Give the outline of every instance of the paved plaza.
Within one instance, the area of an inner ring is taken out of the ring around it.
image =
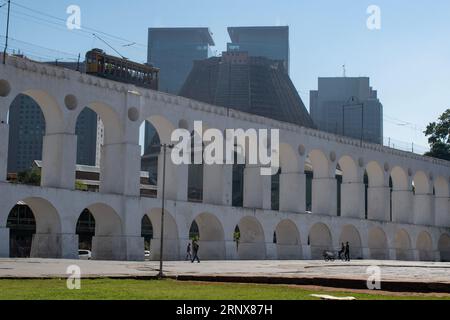
[[[336,286],[333,282],[343,283],[343,288],[353,281],[366,282],[368,277],[367,270],[368,266],[380,266],[382,283],[406,284],[408,288],[417,288],[432,284],[446,288],[450,288],[450,263],[388,261],[362,260],[356,260],[351,262],[297,261],[203,261],[199,263],[192,263],[188,261],[173,261],[164,263],[165,275],[179,279],[225,281],[254,282],[298,283],[303,280],[309,281],[313,284],[326,284],[328,278],[330,286]],[[111,261],[101,261],[37,259],[0,259],[0,278],[42,278],[67,277],[66,271],[68,266],[73,265],[79,266],[83,277],[110,277],[139,278],[156,276],[158,272],[159,262],[155,261],[135,262]],[[322,282],[313,282],[319,278]]]

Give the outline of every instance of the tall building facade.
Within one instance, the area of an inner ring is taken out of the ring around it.
[[[200,60],[208,58],[212,55],[211,46],[214,46],[214,41],[208,28],[149,28],[148,35],[148,62],[160,69],[159,84],[160,91],[177,94],[187,77],[192,68],[194,60]]]
[[[208,28],[197,27],[187,28],[178,28],[149,28],[148,33],[148,62],[160,69],[159,80],[159,90],[165,92],[177,95],[193,66],[194,61],[209,58],[212,54],[211,46],[215,45],[212,34]],[[149,123],[145,123],[144,150],[144,155],[148,155],[148,151],[152,148],[150,146],[156,133],[155,129]],[[148,170],[147,165],[143,165],[143,169]]]
[[[10,108],[9,115],[10,132],[9,134],[8,173],[15,173],[24,171],[30,168],[34,160],[42,160],[42,154],[43,138],[45,134],[45,119],[40,107],[30,96],[20,94],[13,102]],[[80,114],[76,124],[77,144],[77,164],[96,166],[97,162],[96,160],[97,154],[97,127],[98,117],[96,113],[90,109],[85,108]]]
[[[250,56],[261,57],[265,57],[274,60],[283,61],[284,67],[289,75],[290,67],[289,26],[259,26],[257,27],[229,27],[228,30],[231,42],[227,44],[227,51],[246,51]]]
[[[313,120],[320,130],[338,134],[373,143],[383,144],[383,106],[377,96],[377,91],[370,86],[370,79],[367,77],[340,77],[332,78],[327,77],[318,79],[318,90],[310,91],[310,112]]]

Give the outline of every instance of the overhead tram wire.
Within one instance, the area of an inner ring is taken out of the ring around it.
[[[22,12],[15,11],[13,15],[20,19],[41,25],[58,30],[58,31],[67,32],[67,28],[59,23],[53,21],[45,20],[39,17],[32,16]],[[59,50],[51,49],[16,39],[14,40],[19,41],[28,44],[33,47],[38,47],[43,49],[47,51],[57,52],[58,56],[61,54],[66,55],[73,57],[74,58],[65,58],[61,60],[69,60],[78,61],[78,54],[63,52]],[[83,33],[71,33],[76,35],[86,37],[84,38],[94,39],[91,34]],[[19,48],[23,51],[27,51],[25,52],[30,56],[30,50],[24,50],[24,48]],[[142,51],[135,47],[131,47],[130,49],[137,50],[142,53]],[[125,45],[124,46],[121,42],[121,46],[129,47],[129,44]],[[27,16],[25,18],[19,15]],[[43,57],[43,54],[38,55]],[[116,43],[118,41],[113,41]],[[35,19],[39,21],[35,21]],[[57,59],[60,60],[60,58]]]
[[[79,31],[83,31],[89,33],[89,34],[94,33],[100,34],[104,36],[124,42],[127,44],[133,43],[144,48],[147,48],[147,45],[128,39],[114,35],[108,33],[100,30],[84,26],[82,27],[84,28],[77,30]],[[49,18],[57,20],[60,22],[66,23],[66,19],[60,18],[46,13],[20,4],[15,0],[10,2],[13,4],[13,5],[35,13]]]
[[[16,42],[24,44],[32,47],[49,51],[54,52],[60,55],[64,55],[73,58],[69,58],[72,60],[76,60],[79,54],[71,53],[59,50],[49,48],[39,45],[24,41],[13,38],[10,37],[9,39],[14,42]],[[0,34],[0,38],[4,38],[4,36]]]
[[[61,58],[56,57],[58,56],[52,56],[44,54],[30,50],[25,50],[27,51],[23,53],[28,57],[29,57],[38,62],[51,62],[57,60],[64,60]],[[22,53],[22,48],[11,46],[9,46],[8,53],[11,54],[17,54],[18,52]]]
[[[55,17],[51,16],[50,17],[59,21],[56,21],[47,19],[37,16],[31,15],[21,11],[15,10],[11,12],[15,17],[25,21],[34,23],[63,32],[69,32],[72,34],[90,39],[92,39],[92,33],[83,29],[70,31],[66,28],[65,24],[65,20]],[[106,34],[108,38],[114,38],[109,40],[123,47],[127,47],[127,49],[133,50],[145,56],[146,54],[145,50],[143,50],[134,46],[135,42],[130,43],[130,42],[123,43],[127,39],[120,40],[120,41],[115,38],[119,38],[108,34],[104,32],[100,31],[101,34]],[[50,16],[48,14],[40,13],[41,15]],[[61,23],[64,21],[64,24]]]

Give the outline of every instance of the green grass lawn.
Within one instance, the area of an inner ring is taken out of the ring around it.
[[[313,299],[309,294],[316,293],[330,294],[338,296],[353,296],[359,299],[427,299],[427,297],[419,296],[409,297],[403,296],[372,295],[361,293],[336,292],[324,291],[313,291],[293,286],[279,285],[240,284],[226,283],[187,282],[171,280],[132,280],[110,279],[87,279],[81,280],[81,290],[68,290],[66,286],[66,279],[54,279],[52,280],[0,280],[0,300],[46,300],[50,299],[63,300],[68,300],[72,299],[81,300],[85,299],[90,300],[117,300],[128,299],[149,300],[158,299],[169,300],[173,299],[202,300],[247,300],[251,299],[262,300],[287,300],[294,299],[298,300]],[[450,299],[449,295],[445,299]]]

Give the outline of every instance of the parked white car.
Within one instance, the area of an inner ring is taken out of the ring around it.
[[[144,254],[145,258],[149,259],[150,257],[150,251],[149,250],[145,250],[145,256]]]
[[[78,250],[79,258],[81,260],[91,260],[92,256],[91,251],[89,250],[80,250],[82,249]]]

